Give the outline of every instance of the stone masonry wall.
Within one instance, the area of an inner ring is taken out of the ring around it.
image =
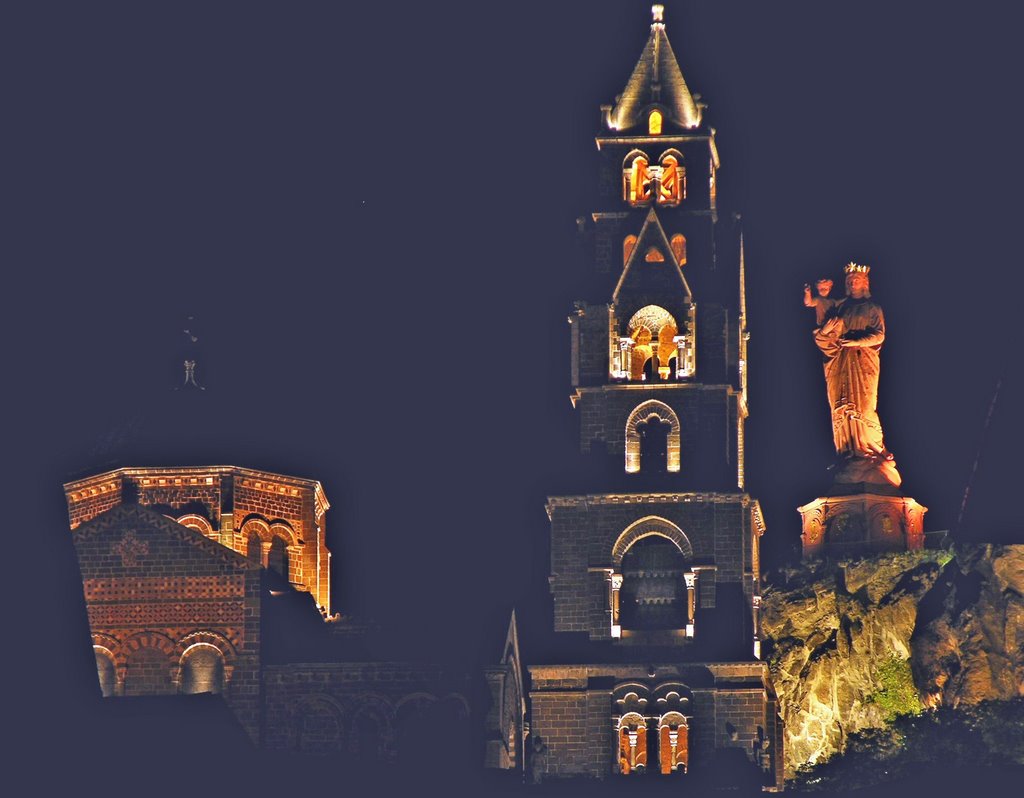
[[[719,593],[732,587],[749,599],[752,582],[752,538],[750,500],[742,494],[728,495],[683,494],[649,495],[640,494],[615,497],[581,497],[552,500],[551,579],[556,631],[588,632],[594,638],[607,638],[609,631],[606,574],[612,566],[612,548],[624,531],[637,521],[651,516],[667,520],[682,530],[693,549],[692,563],[716,567],[700,576],[702,580],[712,579]],[[705,586],[700,589],[703,600],[709,589]],[[708,609],[708,601],[702,601],[703,609]]]
[[[121,506],[79,527],[74,534],[88,617],[99,667],[113,665],[114,683],[102,686],[109,695],[144,695],[180,692],[189,655],[197,646],[216,650],[223,665],[223,692],[226,700],[255,741],[259,734],[259,612],[260,570],[255,564],[152,511],[136,506]]]

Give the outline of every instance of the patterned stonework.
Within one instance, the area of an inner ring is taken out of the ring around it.
[[[124,534],[119,542],[112,547],[113,553],[120,555],[123,566],[127,568],[139,565],[141,557],[149,553],[149,544],[144,541],[140,541],[132,530],[128,530]]]

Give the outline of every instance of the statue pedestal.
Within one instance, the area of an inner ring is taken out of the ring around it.
[[[928,509],[914,499],[901,496],[894,489],[880,490],[878,485],[861,483],[836,485],[832,495],[818,498],[798,508],[802,521],[802,550],[804,559],[817,556],[839,557],[847,555],[922,549],[924,540],[923,518]]]

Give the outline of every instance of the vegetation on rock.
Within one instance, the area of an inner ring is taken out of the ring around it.
[[[833,758],[857,745],[869,759],[903,750],[902,736],[909,729],[920,737],[932,722],[961,728],[945,714],[919,714],[923,708],[944,710],[992,701],[1014,701],[1024,696],[1024,545],[959,547],[955,550],[908,552],[835,562],[813,561],[778,574],[764,595],[762,614],[763,649],[781,704],[786,730],[785,768],[789,779]]]
[[[923,708],[914,683],[911,667],[908,660],[894,655],[881,662],[875,675],[880,689],[866,697],[867,702],[875,704],[881,708],[887,722],[901,716],[921,713]]]

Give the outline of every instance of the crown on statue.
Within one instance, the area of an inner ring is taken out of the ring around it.
[[[844,273],[847,275],[858,273],[867,275],[870,271],[871,266],[854,263],[852,261],[844,267]]]

